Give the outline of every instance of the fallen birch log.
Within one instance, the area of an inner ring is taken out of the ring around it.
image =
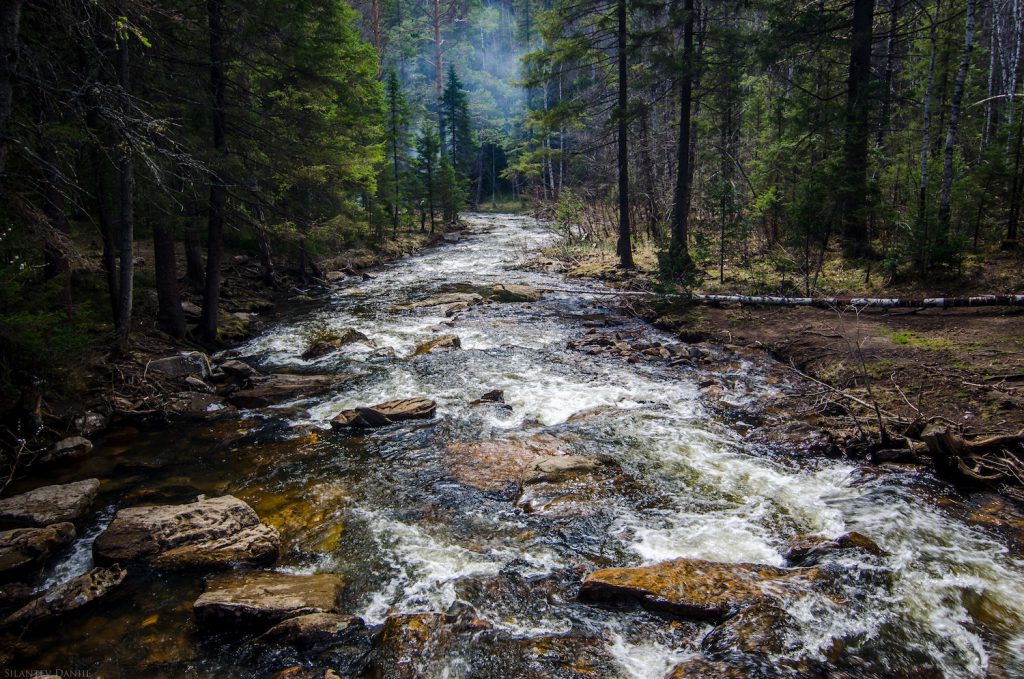
[[[992,295],[926,298],[865,298],[760,296],[711,294],[694,293],[688,297],[695,303],[713,304],[718,303],[734,303],[755,305],[804,306],[830,309],[850,307],[911,308],[937,308],[1003,306],[1024,306],[1024,295]],[[589,295],[629,296],[655,297],[659,296],[674,297],[687,297],[683,294],[663,294],[646,291],[604,290],[585,290],[565,288],[542,287],[537,289],[544,292],[559,292]]]

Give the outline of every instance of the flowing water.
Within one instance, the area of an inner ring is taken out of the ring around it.
[[[419,676],[524,677],[526,662],[539,662],[566,638],[568,658],[594,658],[597,677],[659,677],[696,651],[707,626],[676,622],[641,611],[580,604],[573,592],[583,574],[603,566],[648,564],[675,557],[781,565],[787,539],[808,533],[832,537],[855,529],[878,542],[886,556],[841,551],[826,559],[837,579],[828,593],[807,593],[788,606],[797,623],[793,656],[840,664],[853,676],[986,676],[1024,676],[1024,564],[996,535],[964,522],[934,501],[937,483],[922,474],[863,474],[857,465],[753,441],[750,430],[759,406],[783,388],[755,358],[740,358],[725,371],[731,378],[726,408],[709,404],[698,386],[706,375],[701,367],[582,354],[565,346],[602,322],[601,332],[636,332],[671,346],[675,339],[613,312],[608,296],[550,291],[540,302],[480,304],[449,318],[440,307],[395,308],[439,293],[472,291],[499,282],[600,292],[600,286],[527,269],[521,265],[556,238],[531,218],[499,215],[470,217],[471,230],[456,241],[382,268],[372,279],[341,286],[325,303],[296,309],[238,351],[263,371],[359,374],[361,378],[330,396],[292,403],[192,430],[115,433],[76,474],[103,478],[102,510],[67,562],[47,574],[49,585],[90,567],[89,543],[120,505],[191,500],[197,493],[238,495],[283,531],[286,551],[274,568],[295,573],[336,572],[347,577],[346,608],[373,625],[399,613],[463,611],[487,622],[503,643],[474,643],[471,637],[435,656],[425,651],[417,660]],[[275,662],[249,659],[236,642],[195,630],[189,607],[203,587],[200,575],[162,573],[136,567],[124,588],[71,624],[33,641],[31,667],[88,667],[100,676],[269,676]],[[554,434],[586,454],[606,456],[621,472],[613,483],[580,490],[565,512],[528,511],[516,504],[518,489],[480,491],[452,477],[447,442],[507,438],[525,433]],[[437,418],[359,434],[326,431],[330,419],[344,408],[415,396],[437,401]],[[315,334],[352,327],[373,340],[311,362],[298,357]],[[462,349],[409,357],[417,344],[443,333],[458,334]],[[500,388],[510,409],[469,406],[473,398]]]

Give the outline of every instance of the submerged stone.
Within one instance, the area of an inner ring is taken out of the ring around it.
[[[339,350],[346,345],[358,342],[370,343],[369,337],[353,328],[347,328],[338,333],[315,339],[301,355],[302,360],[311,360],[322,357]]]
[[[490,628],[489,624],[476,618],[436,613],[390,615],[383,626],[377,639],[370,667],[371,676],[385,676],[391,679],[413,679],[426,676],[439,676],[452,653],[465,651],[469,637]]]
[[[370,428],[386,426],[401,421],[416,419],[429,419],[434,417],[436,412],[436,402],[423,398],[411,398],[385,402],[368,407],[359,407],[342,411],[331,421],[332,427],[339,428],[347,427],[352,428]]]
[[[100,481],[94,478],[67,484],[45,486],[25,493],[0,500],[0,525],[40,527],[63,522],[72,522],[80,518],[88,511],[100,488]]]
[[[579,593],[581,600],[596,602],[635,602],[646,608],[699,619],[722,620],[749,606],[776,602],[789,594],[807,589],[813,582],[822,579],[823,571],[814,568],[789,570],[761,564],[739,563],[721,563],[695,559],[680,558],[645,567],[600,569],[585,577]]]
[[[77,460],[82,458],[89,454],[93,449],[93,443],[86,438],[79,436],[74,436],[60,440],[52,446],[41,456],[33,464],[51,464]]]
[[[795,629],[797,623],[787,612],[776,606],[769,604],[757,604],[740,612],[715,628],[705,636],[701,643],[701,649],[708,657],[715,658],[724,657],[734,653],[773,655],[784,653],[794,649],[793,639],[786,636]]]
[[[839,551],[856,551],[877,556],[882,556],[886,554],[873,540],[858,532],[848,532],[834,539],[830,539],[822,536],[797,536],[790,540],[788,548],[783,555],[789,565],[813,565],[821,558],[829,554]]]
[[[120,509],[110,524],[94,543],[96,557],[109,561],[137,561],[168,568],[221,567],[236,565],[256,565],[274,561],[278,555],[280,539],[276,529],[261,522],[255,511],[247,504],[230,495],[179,505],[153,505]]]
[[[230,631],[235,628],[246,629],[262,628],[267,629],[287,619],[311,614],[339,612],[339,599],[345,582],[340,576],[332,574],[298,575],[270,572],[228,573],[210,580],[205,591],[193,604],[193,611],[198,621],[205,626],[221,626]]]

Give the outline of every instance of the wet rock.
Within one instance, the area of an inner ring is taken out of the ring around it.
[[[349,666],[342,669],[349,675],[354,674],[353,670],[358,670],[351,661],[360,659],[368,653],[371,645],[368,631],[362,619],[356,616],[328,613],[313,613],[289,618],[275,625],[257,639],[258,644],[270,646],[287,646],[305,654],[319,654],[328,649],[333,657],[340,659],[349,658]]]
[[[873,540],[858,532],[848,532],[834,539],[814,535],[798,536],[790,540],[788,548],[783,555],[789,565],[796,565],[803,566],[815,564],[820,558],[837,551],[854,550],[877,556],[882,556],[886,554]]]
[[[99,479],[88,479],[68,484],[46,486],[15,496],[0,500],[0,525],[41,527],[64,522],[72,522],[82,517],[89,509],[99,490],[100,484]]]
[[[219,367],[229,376],[245,380],[262,376],[260,372],[249,364],[239,360],[231,359],[221,363]]]
[[[256,565],[274,561],[278,555],[280,540],[277,530],[261,522],[255,511],[247,504],[231,495],[178,505],[152,505],[120,509],[107,529],[95,540],[94,549],[96,556],[109,562],[142,562],[166,568],[223,567],[234,565]]]
[[[269,376],[250,379],[248,386],[231,394],[228,398],[230,403],[243,408],[260,408],[287,401],[319,396],[352,381],[356,376],[350,374],[332,375],[305,375],[275,374]]]
[[[477,399],[471,402],[469,406],[476,406],[492,404],[505,404],[504,394],[504,390],[493,390],[487,392]]]
[[[751,676],[747,670],[724,662],[716,662],[700,656],[694,656],[675,666],[664,679],[750,679]]]
[[[301,554],[314,553],[332,553],[337,549],[345,528],[344,516],[351,503],[347,488],[334,482],[314,485],[306,485],[283,493],[269,489],[252,489],[254,494],[253,503],[263,520],[279,531],[283,551]]]
[[[58,617],[79,609],[102,597],[123,582],[127,572],[116,565],[110,568],[96,568],[48,591],[40,597],[34,599],[4,619],[1,627],[25,627]]]
[[[301,355],[302,360],[313,360],[327,355],[336,351],[349,344],[359,342],[371,344],[369,338],[364,334],[352,328],[346,328],[339,333],[315,339],[310,345]]]
[[[77,460],[83,458],[91,452],[93,448],[93,444],[86,438],[79,436],[74,436],[63,439],[52,446],[33,463],[36,464],[49,464],[62,463]]]
[[[249,335],[251,330],[251,316],[247,313],[229,313],[222,309],[220,309],[218,316],[217,338],[221,341],[231,341],[243,339]]]
[[[604,639],[566,635],[550,635],[537,637],[519,638],[503,638],[482,641],[480,649],[486,653],[481,669],[494,676],[513,677],[520,679],[581,679],[604,676],[608,668],[615,667],[615,660],[608,651]]]
[[[72,421],[73,429],[80,435],[86,437],[94,435],[106,429],[109,424],[109,418],[102,414],[90,411],[88,411],[74,417]]]
[[[795,591],[805,590],[813,583],[823,578],[823,572],[814,568],[788,570],[760,564],[740,563],[723,563],[681,558],[645,567],[600,569],[585,577],[579,595],[582,600],[596,602],[635,602],[646,608],[699,619],[722,620],[749,606],[775,602]]]
[[[532,437],[447,443],[446,448],[446,462],[453,476],[462,483],[481,490],[494,491],[504,490],[509,484],[522,484],[563,479],[576,474],[596,469],[604,463],[595,457],[573,455],[565,442],[550,435],[537,435]]]
[[[534,287],[528,285],[510,284],[500,284],[494,286],[486,293],[487,297],[495,301],[508,303],[525,302],[535,302],[541,299],[542,293]]]
[[[326,281],[330,283],[334,283],[342,281],[347,277],[346,273],[341,271],[330,271],[326,272],[324,277]]]
[[[40,528],[19,528],[0,532],[0,580],[8,580],[15,577],[43,561],[58,549],[72,541],[76,535],[74,524],[66,522]]]
[[[744,610],[716,627],[704,637],[701,643],[701,651],[710,658],[723,658],[735,653],[774,655],[785,653],[792,650],[799,645],[786,635],[796,628],[797,623],[787,612],[773,605],[767,604],[759,604]]]
[[[194,375],[205,378],[210,376],[211,372],[210,361],[206,354],[199,352],[186,352],[181,354],[152,360],[147,364],[147,370],[165,374],[171,377],[183,378],[190,375]]]
[[[236,629],[268,629],[289,618],[320,613],[339,613],[339,601],[345,582],[340,576],[332,574],[298,575],[270,572],[230,573],[211,579],[206,590],[193,604],[193,612],[202,625],[220,627],[225,631]]]
[[[458,336],[452,335],[442,335],[432,340],[418,345],[412,355],[415,356],[420,356],[436,350],[453,350],[461,348],[461,342]]]
[[[389,615],[379,634],[370,668],[371,676],[383,676],[389,679],[415,679],[426,676],[440,676],[452,652],[465,650],[469,637],[490,627],[487,623],[476,618],[436,613]]]
[[[466,308],[483,302],[483,296],[473,293],[446,293],[403,305],[392,307],[396,311],[461,304],[466,305]]]
[[[369,428],[385,426],[400,421],[416,419],[429,419],[434,417],[436,412],[436,402],[423,398],[412,398],[385,402],[368,407],[359,407],[342,411],[331,421],[332,427],[339,428],[347,427],[352,428]]]

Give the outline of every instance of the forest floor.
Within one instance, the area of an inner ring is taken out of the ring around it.
[[[663,300],[629,297],[622,300],[638,314],[689,341],[711,341],[764,351],[811,380],[804,402],[793,406],[803,420],[808,409],[816,413],[812,423],[831,432],[838,446],[848,451],[869,449],[865,442],[878,439],[876,404],[891,435],[902,436],[912,421],[918,434],[926,422],[949,423],[964,438],[997,434],[1014,434],[1024,430],[1024,309],[1008,307],[916,310],[848,309],[833,310],[799,307],[723,305],[674,307]],[[656,257],[650,249],[639,248],[635,271],[617,269],[613,250],[603,247],[569,249],[561,247],[548,250],[546,266],[556,266],[568,275],[601,279],[613,286],[637,290],[657,290]],[[1022,292],[1020,260],[1010,254],[976,275],[942,282],[940,289],[910,282],[884,288],[829,290],[830,294],[879,294],[917,297],[950,294]],[[727,270],[727,286],[717,285],[717,267],[714,286],[697,285],[700,292],[757,293],[738,276]]]

